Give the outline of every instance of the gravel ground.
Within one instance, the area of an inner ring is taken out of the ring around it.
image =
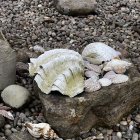
[[[32,47],[36,45],[40,45],[47,50],[55,48],[66,48],[73,49],[77,51],[81,52],[84,47],[89,43],[97,41],[104,42],[109,45],[119,50],[126,50],[126,52],[129,52],[129,55],[140,70],[140,35],[140,4],[139,0],[122,0],[124,1],[116,0],[97,0],[98,4],[96,14],[94,15],[74,17],[59,14],[53,6],[52,0],[0,0],[0,27],[13,48],[16,50],[20,50],[25,47],[30,53]],[[127,140],[136,140],[140,139],[140,106],[134,112],[120,122],[120,124],[116,124],[112,129],[98,128],[97,129],[93,128],[89,133],[83,134],[78,138],[72,139],[80,140],[84,139],[89,140],[96,138],[98,139],[113,140],[117,140],[119,136],[121,140]],[[40,101],[34,96],[33,92],[32,101],[28,107],[21,110],[15,110],[13,113],[16,118],[14,122],[8,121],[4,128],[0,131],[0,136],[7,136],[16,131],[20,131],[25,129],[23,125],[25,121],[32,121],[36,123],[45,121],[43,116]],[[28,73],[23,73],[17,75],[17,83],[18,83],[26,87],[32,92],[32,79],[28,75]]]

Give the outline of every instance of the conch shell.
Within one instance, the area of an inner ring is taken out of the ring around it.
[[[102,69],[105,71],[111,71],[112,70],[119,74],[122,74],[126,72],[126,71],[132,64],[126,61],[117,59],[114,59],[112,60],[106,64],[104,68]]]
[[[29,63],[29,71],[31,75],[37,74],[35,77],[35,80],[38,86],[41,90],[43,92],[47,94],[48,94],[52,91],[58,91],[64,95],[66,95],[70,97],[73,97],[83,92],[84,88],[84,63],[81,55],[78,53],[72,50],[64,49],[55,49],[46,52],[40,56],[36,59],[31,59],[31,63]]]
[[[122,54],[121,53],[117,51],[103,43],[99,42],[94,42],[96,43],[92,43],[86,46],[83,51],[82,54],[83,58],[94,64],[101,64],[103,62],[109,61],[113,59],[114,58],[120,57],[118,56]]]
[[[27,128],[27,129],[32,136],[36,138],[41,138],[41,137],[45,139],[52,139],[59,138],[58,135],[53,131],[55,130],[52,130],[49,124],[45,123],[34,124],[30,123],[25,123],[25,125]]]

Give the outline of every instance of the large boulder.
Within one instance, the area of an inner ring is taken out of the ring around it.
[[[140,104],[140,74],[135,68],[131,68],[128,73],[129,73],[130,80],[127,82],[122,84],[112,85],[108,87],[105,87],[98,91],[91,93],[83,93],[73,98],[70,98],[62,95],[58,93],[52,93],[48,95],[47,95],[43,93],[38,89],[39,96],[44,108],[44,113],[47,121],[52,127],[52,128],[56,130],[60,136],[60,137],[67,138],[71,138],[76,136],[86,131],[89,131],[93,126],[98,125],[107,126],[111,126],[117,123],[123,116],[128,114],[131,110],[139,104]]]
[[[14,84],[16,77],[16,54],[14,50],[12,49],[7,41],[1,31],[0,32],[0,91],[4,89],[6,87],[12,84]]]
[[[56,0],[55,3],[57,9],[59,9],[57,10],[63,14],[72,15],[81,15],[90,14],[95,12],[96,5],[96,1],[94,0]]]

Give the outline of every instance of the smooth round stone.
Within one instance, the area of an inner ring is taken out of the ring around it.
[[[5,125],[5,129],[11,129],[11,125],[7,124]]]
[[[121,121],[120,124],[126,126],[128,124],[127,121]]]
[[[117,132],[117,137],[121,139],[122,137],[122,133],[121,132]]]
[[[14,128],[11,128],[12,133],[13,132],[17,132],[18,131]]]
[[[138,140],[139,139],[139,135],[136,133],[134,133],[132,137],[132,140]]]
[[[12,131],[10,129],[6,129],[5,131],[5,135],[8,136],[12,134]]]
[[[3,90],[1,96],[4,102],[10,106],[14,108],[19,108],[23,106],[29,99],[30,94],[28,90],[25,88],[21,86],[17,85],[11,85],[9,86]]]
[[[137,114],[135,118],[135,121],[139,123],[140,123],[140,114]]]

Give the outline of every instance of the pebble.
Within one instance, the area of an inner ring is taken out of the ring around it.
[[[8,136],[9,136],[13,133],[12,132],[10,129],[6,129],[5,131],[5,135]]]
[[[120,124],[126,126],[128,124],[127,121],[121,121]]]
[[[140,123],[140,114],[137,114],[135,118],[135,121],[139,123]]]
[[[104,137],[102,133],[100,133],[96,138],[97,140],[101,140],[105,138]]]
[[[117,137],[121,139],[122,137],[122,133],[121,132],[117,132]]]
[[[139,138],[138,139],[139,135],[137,133],[133,133],[132,140],[138,140]]]
[[[11,125],[7,124],[5,125],[5,129],[11,129]]]

